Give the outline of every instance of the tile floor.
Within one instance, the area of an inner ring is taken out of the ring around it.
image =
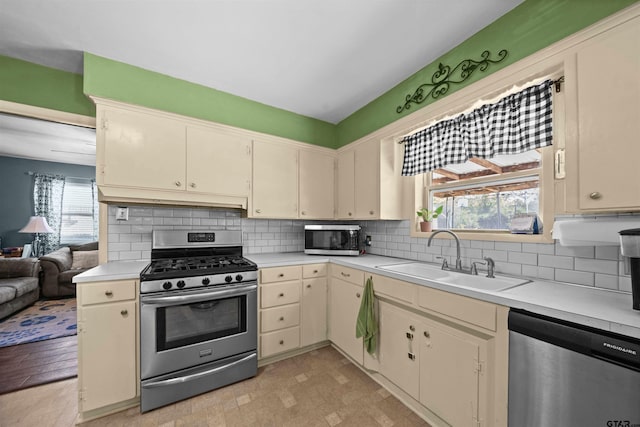
[[[83,424],[87,426],[219,426],[223,427],[242,426],[305,426],[367,426],[429,426],[426,423],[330,346],[260,368],[257,377],[200,395],[141,415],[138,407]],[[68,427],[74,424],[77,409],[76,396],[77,379],[73,379],[7,394],[0,396],[0,426],[53,426]]]

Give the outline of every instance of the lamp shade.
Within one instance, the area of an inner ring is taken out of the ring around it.
[[[23,233],[52,233],[54,232],[48,224],[44,217],[36,216],[31,216],[28,223],[18,232]]]

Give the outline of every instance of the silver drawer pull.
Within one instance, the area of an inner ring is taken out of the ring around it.
[[[280,317],[279,320],[280,321],[284,321],[284,317]]]
[[[285,274],[281,273],[279,274],[278,275],[279,279],[280,278],[284,277],[284,275]]]
[[[350,277],[350,274],[343,272],[341,272],[341,275],[344,277]]]
[[[280,297],[284,297],[284,293],[281,293],[277,296]]]
[[[374,211],[369,211],[369,214],[372,215],[374,214]]]
[[[120,311],[122,312],[120,312],[122,316],[127,316],[128,314],[128,310],[124,309],[122,310]]]
[[[311,288],[311,284],[307,284],[306,288],[307,286],[307,288]]]
[[[255,212],[259,214],[260,212],[261,214],[261,209],[255,209]]]
[[[280,340],[279,343],[280,345],[284,345],[284,340]]]
[[[113,296],[113,292],[111,290],[107,290],[106,292],[105,290],[105,296],[109,297]]]
[[[318,272],[318,270],[313,270],[313,274],[317,274]]]
[[[352,213],[350,212],[348,212],[348,216],[352,216]]]
[[[175,185],[176,187],[180,187],[182,185],[180,181],[175,181]]]
[[[589,194],[589,197],[593,200],[597,200],[601,198],[602,197],[601,193],[597,192],[593,192]]]
[[[356,294],[357,298],[360,298],[361,294],[359,293]]]
[[[191,183],[190,186],[192,188],[196,188],[196,183]]]

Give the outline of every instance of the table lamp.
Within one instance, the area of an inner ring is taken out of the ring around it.
[[[42,249],[39,234],[42,233],[52,233],[54,232],[48,224],[44,217],[36,216],[31,216],[28,222],[19,232],[22,233],[31,233],[36,235],[35,239],[33,242],[33,253],[36,258],[43,254],[40,253]]]

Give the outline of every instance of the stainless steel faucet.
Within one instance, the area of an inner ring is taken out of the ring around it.
[[[489,257],[484,257],[484,260],[487,261],[487,273],[486,277],[490,278],[494,278],[495,277],[494,274],[495,264],[493,259]]]
[[[435,230],[431,235],[428,240],[427,246],[430,246],[434,236],[440,233],[447,233],[451,235],[455,239],[456,243],[456,258],[455,269],[461,271],[462,271],[461,252],[460,245],[460,241],[457,235],[453,232],[449,230]]]

